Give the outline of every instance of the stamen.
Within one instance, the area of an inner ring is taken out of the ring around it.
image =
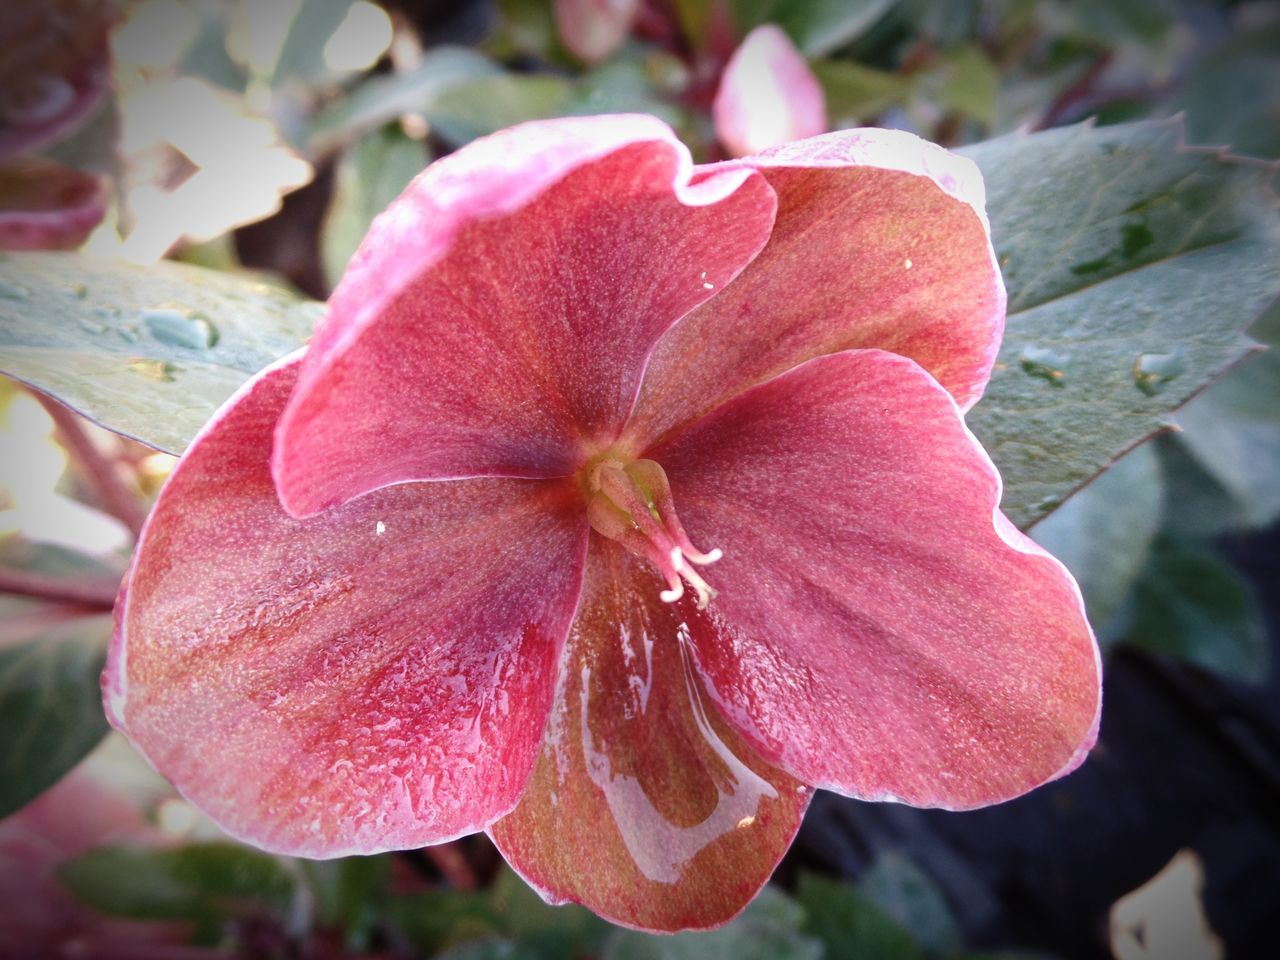
[[[588,518],[593,528],[651,562],[660,570],[669,587],[658,594],[664,602],[675,602],[684,596],[686,582],[696,595],[698,609],[704,609],[716,593],[690,564],[708,565],[721,558],[722,550],[701,551],[694,547],[675,512],[670,486],[660,465],[650,460],[637,460],[625,464],[616,460],[605,460],[597,465],[589,479],[589,488],[594,491],[588,502]]]

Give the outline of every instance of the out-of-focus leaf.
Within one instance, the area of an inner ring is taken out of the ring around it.
[[[498,914],[502,931],[524,948],[534,950],[548,960],[559,957],[596,955],[611,929],[610,925],[582,907],[574,904],[552,907],[547,904],[511,870],[503,870],[496,881],[493,891],[493,905]]]
[[[1232,495],[1203,465],[1189,450],[1179,434],[1169,433],[1158,436],[1150,442],[1159,462],[1164,493],[1164,508],[1161,525],[1163,531],[1176,537],[1206,538],[1246,527],[1243,509]]]
[[[344,935],[344,945],[351,950],[364,950],[370,947],[374,930],[386,903],[392,863],[388,855],[374,856],[354,856],[324,861],[299,860],[299,864],[313,897],[316,922],[321,927],[340,928]]]
[[[995,65],[980,47],[974,44],[965,44],[948,50],[942,54],[937,67],[919,81],[921,91],[932,97],[940,106],[981,122],[989,127],[995,124],[1000,78]]]
[[[180,848],[104,847],[85,853],[63,864],[58,871],[59,880],[83,902],[107,914],[141,920],[188,920],[206,923],[219,917],[263,914],[284,917],[293,903],[297,884],[279,859],[238,844],[214,842],[188,845]]]
[[[1130,597],[1127,623],[1122,642],[1188,660],[1236,679],[1259,682],[1266,678],[1268,665],[1267,631],[1249,585],[1207,544],[1161,536],[1155,542],[1150,560]]]
[[[1001,469],[1005,482],[1004,510],[1022,528],[1042,517],[1117,456],[1166,424],[1172,412],[1250,348],[1242,331],[1280,291],[1280,212],[1269,168],[1182,146],[1178,122],[1163,121],[1105,128],[1084,125],[994,140],[965,149],[985,173],[993,238],[1009,292],[1009,316],[1003,346],[987,394],[969,415],[970,423]]]
[[[453,145],[462,145],[476,138],[527,120],[548,118],[565,114],[575,92],[572,81],[559,75],[502,73],[461,82],[440,93],[426,115],[438,134]]]
[[[326,275],[331,285],[336,284],[371,223],[425,166],[428,160],[423,142],[406,136],[396,125],[389,125],[364,137],[344,153],[337,166],[332,197],[321,233],[321,253]]]
[[[309,149],[313,154],[323,154],[405,114],[426,116],[441,95],[452,87],[481,78],[499,75],[501,71],[496,63],[472,49],[459,47],[440,47],[428,51],[415,69],[401,74],[372,76],[355,88],[352,92],[318,114],[312,124]]]
[[[1232,496],[1238,506],[1237,519],[1241,526],[1264,527],[1280,516],[1280,326],[1280,304],[1273,305],[1250,332],[1271,348],[1246,360],[1177,413],[1177,421],[1184,429],[1178,438],[1203,466]]]
[[[860,125],[891,107],[904,105],[910,98],[914,87],[910,77],[886,71],[878,70],[845,60],[813,63],[813,70],[823,89],[826,99],[828,117],[833,128],[837,129]]]
[[[50,394],[105,427],[169,452],[180,453],[213,412],[252,374],[305,343],[323,307],[271,285],[244,277],[168,262],[143,267],[71,253],[13,253],[0,258],[0,371]]]
[[[3,608],[3,626],[0,630],[0,818],[10,815],[58,781],[94,748],[107,732],[99,683],[111,627],[110,614],[80,614],[73,608],[55,608],[35,602],[7,599]]]
[[[433,890],[419,894],[394,898],[387,909],[390,923],[402,937],[425,956],[433,956],[439,951],[452,946],[495,937],[504,930],[489,893],[452,890]]]
[[[553,960],[524,945],[503,939],[490,938],[462,944],[437,956],[435,960]]]
[[[1235,153],[1267,158],[1280,157],[1280,58],[1280,22],[1269,26],[1243,31],[1225,42],[1200,62],[1169,103],[1170,109],[1185,111],[1188,134],[1193,142],[1229,146]]]
[[[608,941],[601,960],[819,960],[823,955],[823,944],[817,939],[800,931],[805,920],[804,908],[775,888],[766,887],[739,916],[720,929],[704,932],[687,932],[664,937],[656,937],[632,931],[617,930]]]
[[[825,947],[825,960],[916,960],[924,954],[910,933],[859,889],[840,881],[808,874],[801,876],[797,892],[798,899],[805,912],[804,931],[818,939]]]
[[[860,891],[911,935],[917,944],[930,953],[953,951],[960,943],[960,931],[946,901],[932,880],[918,867],[904,856],[890,852],[880,855],[860,879]]]
[[[874,23],[892,4],[892,0],[729,0],[735,24],[743,35],[763,23],[776,23],[789,34],[803,53],[810,57],[823,56],[849,43]]]
[[[1032,537],[1070,569],[1083,591],[1091,623],[1102,633],[1142,568],[1161,521],[1163,485],[1159,462],[1153,444],[1143,443],[1066,501],[1063,506],[1032,528]]]

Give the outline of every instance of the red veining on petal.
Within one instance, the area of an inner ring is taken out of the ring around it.
[[[593,529],[655,565],[668,583],[668,588],[659,594],[664,602],[675,602],[683,596],[685,582],[696,592],[698,609],[704,609],[715,593],[691,564],[708,565],[722,558],[722,550],[701,551],[692,544],[676,513],[669,483],[661,466],[653,460],[640,459],[628,462],[607,454],[593,463],[584,472],[588,504],[588,518]]]

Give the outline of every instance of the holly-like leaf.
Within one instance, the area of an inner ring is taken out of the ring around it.
[[[807,873],[800,878],[797,895],[806,915],[804,930],[825,944],[827,960],[859,960],[873,957],[879,960],[916,960],[924,953],[910,933],[863,892],[847,883]]]
[[[0,371],[50,394],[105,427],[171,453],[179,453],[215,411],[251,374],[304,344],[323,308],[274,286],[245,277],[169,262],[142,267],[74,253],[9,253],[0,260]]]
[[[58,781],[98,744],[108,729],[102,710],[99,682],[111,629],[110,614],[85,614],[73,609],[6,597],[0,611],[5,624],[0,632],[0,819],[16,811]]]
[[[1162,121],[1101,128],[1086,124],[1030,135],[1011,135],[966,149],[985,175],[993,238],[1009,290],[1009,315],[1004,344],[987,394],[970,415],[971,426],[995,459],[1005,480],[1004,509],[1018,526],[1028,527],[1126,450],[1165,426],[1174,410],[1247,352],[1251,343],[1241,332],[1280,291],[1280,216],[1270,167],[1182,146],[1179,122]]]

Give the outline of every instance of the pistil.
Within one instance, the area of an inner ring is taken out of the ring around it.
[[[718,548],[704,553],[693,545],[678,518],[667,477],[659,464],[651,460],[624,461],[606,457],[591,468],[587,478],[589,521],[594,529],[654,564],[666,580],[668,588],[659,594],[663,601],[674,602],[683,596],[686,583],[695,592],[699,609],[705,608],[715,592],[692,566],[712,564],[723,555]]]

